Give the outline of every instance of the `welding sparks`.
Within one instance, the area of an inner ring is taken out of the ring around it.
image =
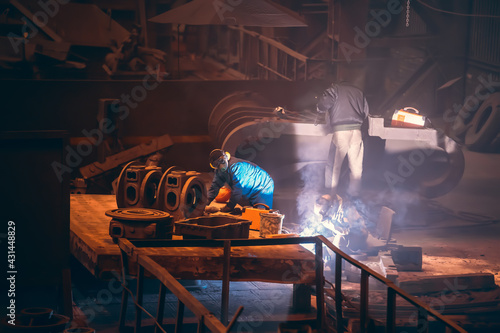
[[[302,230],[298,233],[302,236],[309,236],[322,235],[331,240],[333,244],[342,250],[351,253],[357,253],[367,248],[366,241],[368,233],[364,218],[359,213],[355,203],[338,195],[334,197],[327,195],[321,195],[315,202],[312,210],[312,214],[303,217],[301,225]]]

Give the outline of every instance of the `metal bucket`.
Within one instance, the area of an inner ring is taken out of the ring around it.
[[[260,213],[260,237],[266,237],[266,235],[281,234],[284,215],[276,211],[274,212],[264,212]]]

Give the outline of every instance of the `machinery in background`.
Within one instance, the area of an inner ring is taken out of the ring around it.
[[[324,165],[327,159],[332,135],[324,122],[315,124],[315,116],[309,112],[289,112],[276,115],[275,106],[267,106],[264,98],[254,93],[242,91],[224,97],[213,109],[209,119],[209,133],[216,145],[229,152],[234,156],[255,162],[269,172],[277,184],[276,188],[294,178],[297,179],[297,172],[311,165]],[[458,184],[464,171],[464,159],[460,146],[442,131],[436,128],[424,127],[418,122],[418,128],[401,127],[402,121],[397,122],[398,127],[389,125],[391,121],[371,115],[368,120],[368,128],[365,132],[365,166],[364,183],[373,185],[379,190],[403,189],[418,192],[425,197],[432,198],[446,194]],[[418,117],[425,121],[421,115],[411,114]]]
[[[464,105],[454,116],[454,120],[450,130],[450,134],[455,140],[464,144],[470,150],[482,152],[496,152],[500,151],[500,93],[497,86],[497,91],[492,93],[488,92],[484,93],[487,97],[482,103],[471,106],[468,100],[464,101]]]
[[[311,206],[311,193],[317,194],[324,190],[325,167],[328,157],[332,135],[323,119],[318,120],[315,112],[309,111],[298,112],[296,111],[276,112],[275,105],[271,106],[262,96],[253,92],[241,91],[225,97],[214,107],[210,115],[208,129],[214,143],[234,156],[254,162],[266,170],[275,181],[274,205],[291,220],[299,221],[302,213],[299,205],[306,207]],[[391,126],[391,120],[369,115],[367,126],[363,131],[365,148],[363,180],[363,189],[380,194],[376,196],[402,197],[397,193],[413,193],[428,198],[439,197],[451,191],[461,180],[464,170],[464,157],[460,145],[439,129],[430,127],[408,128]],[[342,177],[340,186],[346,186],[349,177]]]

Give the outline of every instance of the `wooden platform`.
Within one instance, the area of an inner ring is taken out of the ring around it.
[[[108,195],[72,194],[71,199],[71,210],[70,241],[71,253],[95,276],[101,279],[106,279],[114,277],[121,272],[120,251],[118,245],[113,242],[108,230],[110,218],[104,212],[116,208],[115,196]],[[258,281],[301,284],[313,284],[315,280],[315,255],[300,245],[291,245],[275,245],[269,246],[235,247],[231,248],[231,271],[230,280],[235,281]],[[174,277],[179,279],[220,280],[222,276],[223,248],[179,247],[177,248],[150,248],[144,249],[149,256],[166,268]],[[259,234],[251,232],[251,238]]]

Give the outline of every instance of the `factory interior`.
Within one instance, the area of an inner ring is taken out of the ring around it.
[[[241,332],[278,333],[383,332],[500,332],[500,1],[491,0],[0,0],[0,94],[1,98],[0,147],[2,186],[0,245],[4,275],[1,299],[0,332],[103,332]],[[357,103],[341,104],[345,85],[359,92],[366,112],[354,131],[361,134],[361,177],[356,181],[356,158],[339,156],[340,152],[334,118]],[[337,104],[323,112],[320,106],[331,90]]]

